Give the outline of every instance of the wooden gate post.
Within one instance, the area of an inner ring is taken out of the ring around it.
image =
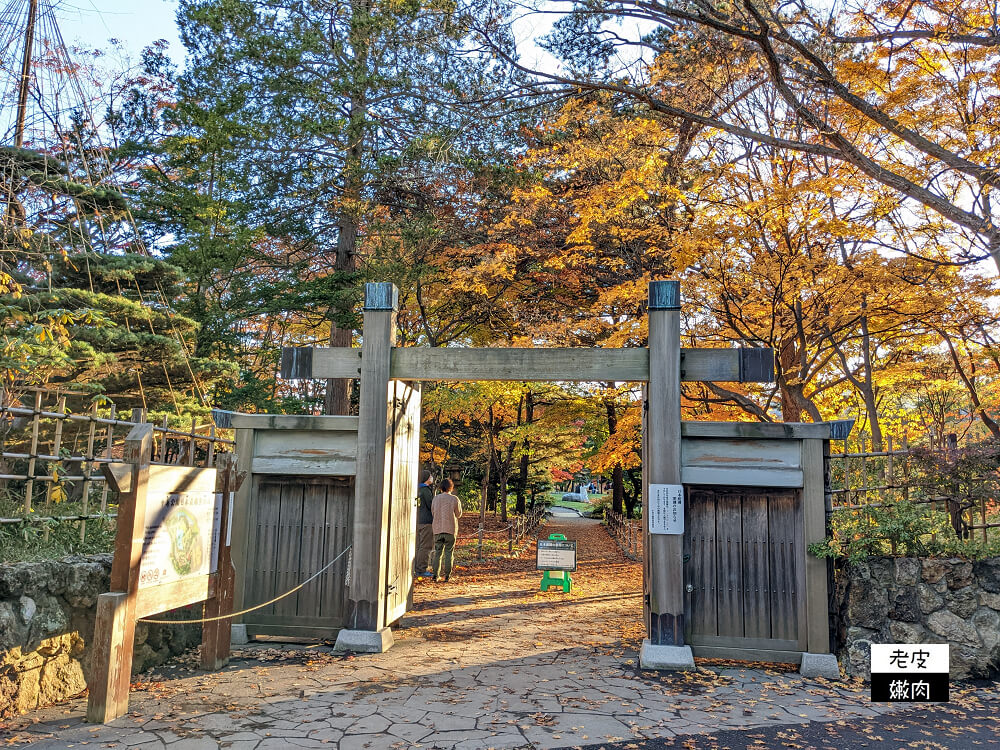
[[[383,584],[387,564],[389,467],[387,461],[392,417],[389,392],[391,351],[395,341],[399,291],[391,282],[366,283],[361,356],[359,414],[351,570],[348,597],[348,615],[337,639],[337,649],[364,652],[381,652],[392,646],[392,636],[385,620],[385,591]]]
[[[232,613],[235,588],[235,570],[232,562],[230,533],[233,495],[238,488],[239,482],[236,471],[236,457],[231,454],[216,454],[216,492],[221,494],[221,508],[215,596],[204,604],[204,618],[220,617]],[[204,623],[201,654],[201,667],[206,670],[215,671],[223,668],[229,661],[231,644],[232,620],[227,618]]]
[[[683,534],[650,534],[651,485],[681,485],[681,419],[680,408],[681,358],[680,335],[680,284],[677,280],[650,281],[648,315],[649,381],[646,389],[643,475],[644,524],[646,549],[648,639],[643,644],[640,656],[641,667],[656,669],[694,669],[691,647],[684,645],[684,607]]]
[[[146,497],[153,443],[153,424],[136,424],[125,440],[124,461],[132,465],[128,491],[120,494],[114,557],[110,582],[111,593],[101,594],[98,598],[88,702],[86,718],[89,722],[106,723],[127,713],[136,619],[135,615],[139,583],[140,565],[144,540]]]

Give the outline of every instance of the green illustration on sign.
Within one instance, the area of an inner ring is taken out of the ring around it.
[[[159,585],[194,576],[207,575],[215,570],[220,534],[221,495],[205,491],[169,492],[159,497],[147,498],[145,536],[139,582],[143,586]]]
[[[175,508],[170,514],[165,524],[170,541],[170,551],[169,558],[175,573],[179,576],[185,576],[202,568],[203,550],[202,537],[197,520],[186,510],[182,508]]]

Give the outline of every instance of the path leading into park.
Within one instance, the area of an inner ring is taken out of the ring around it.
[[[886,705],[871,704],[861,685],[808,680],[786,670],[730,664],[702,664],[697,672],[659,674],[639,671],[636,652],[641,641],[641,566],[626,560],[596,520],[553,517],[537,535],[559,532],[579,541],[580,563],[572,593],[539,592],[532,545],[514,559],[500,559],[459,571],[449,584],[419,583],[415,608],[396,633],[396,645],[384,655],[338,655],[325,646],[254,644],[239,650],[228,669],[212,675],[194,670],[195,658],[140,678],[133,690],[129,715],[105,727],[83,724],[84,699],[38,712],[0,732],[0,745],[27,743],[39,750],[85,747],[262,750],[300,748],[370,749],[421,748],[447,749],[600,747],[635,750],[658,747],[814,747],[806,735],[880,737],[882,729],[896,731],[902,744],[865,747],[965,747],[956,740],[926,746],[942,723],[924,708],[892,713]],[[958,700],[936,712],[962,708],[988,721],[993,712],[980,709],[1000,698],[994,686],[952,692]],[[982,723],[970,728],[981,742]]]

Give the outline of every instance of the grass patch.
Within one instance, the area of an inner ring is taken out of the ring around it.
[[[566,501],[561,500],[564,495],[569,493],[555,492],[548,493],[550,505],[564,507],[573,509],[583,513],[595,513],[599,511],[601,502],[605,499],[605,495],[594,494],[590,495],[588,502]]]
[[[17,523],[0,523],[0,563],[54,560],[73,554],[87,554],[113,552],[115,533],[115,519],[109,517],[87,520],[85,539],[80,539],[80,524],[72,521],[52,521],[33,518]]]

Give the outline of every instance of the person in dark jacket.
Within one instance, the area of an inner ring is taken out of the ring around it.
[[[431,506],[434,495],[433,485],[434,478],[431,472],[425,469],[420,473],[420,482],[417,501],[417,524],[416,551],[414,561],[414,577],[431,577],[430,566],[430,559],[434,544],[433,527],[433,518]]]

